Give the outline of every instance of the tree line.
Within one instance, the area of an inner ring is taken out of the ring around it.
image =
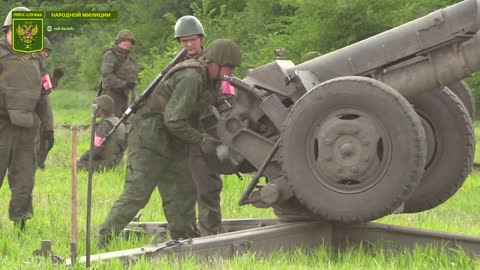
[[[271,61],[275,58],[273,53],[276,48],[286,48],[286,58],[300,64],[303,54],[312,51],[326,53],[369,37],[427,14],[433,11],[461,1],[455,0],[384,0],[380,1],[364,0],[192,0],[127,0],[123,1],[105,0],[60,0],[54,1],[32,0],[22,1],[9,0],[0,2],[0,8],[6,15],[7,11],[16,6],[22,5],[34,10],[77,11],[118,11],[118,19],[108,22],[87,21],[71,23],[76,25],[75,31],[67,32],[46,32],[54,47],[49,65],[64,69],[66,76],[60,87],[75,90],[95,89],[100,79],[100,64],[103,51],[112,45],[118,30],[129,29],[135,34],[136,40],[134,52],[141,67],[139,88],[143,89],[180,49],[173,37],[173,30],[176,20],[184,15],[193,15],[200,19],[206,31],[205,46],[216,38],[225,37],[235,40],[242,49],[243,64],[236,74],[241,77],[246,69],[257,67]],[[480,79],[474,78],[467,81],[476,90],[480,84]]]

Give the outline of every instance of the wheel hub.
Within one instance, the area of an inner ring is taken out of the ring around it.
[[[330,188],[342,192],[356,192],[368,188],[376,183],[382,176],[386,168],[386,159],[390,149],[388,135],[386,131],[379,120],[365,112],[357,109],[340,109],[332,113],[318,123],[311,132],[308,146],[310,155],[310,164],[319,181]]]

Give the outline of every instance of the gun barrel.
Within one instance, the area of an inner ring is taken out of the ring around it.
[[[372,77],[383,81],[390,85],[406,96],[415,95],[423,90],[434,88],[456,80],[460,80],[480,69],[480,65],[477,60],[480,56],[478,31],[480,30],[480,18],[479,14],[480,0],[467,0],[445,8],[435,11],[425,16],[372,37],[300,64],[289,69],[288,73],[293,76],[296,71],[302,70],[312,72],[322,82],[336,77],[354,75]]]
[[[248,92],[253,95],[259,98],[259,99],[263,99],[263,95],[260,90],[259,90],[252,85],[249,84],[234,76],[231,76],[225,75],[223,78],[224,81],[227,81],[231,83],[235,87]]]
[[[419,57],[410,63],[405,63],[400,66],[378,72],[373,75],[378,80],[382,81],[391,86],[407,98],[413,97],[425,91],[427,91],[459,81],[469,76],[480,69],[480,31],[471,38],[471,39],[460,44],[444,47],[433,51],[424,56]]]

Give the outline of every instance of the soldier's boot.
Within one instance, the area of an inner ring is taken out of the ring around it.
[[[197,222],[193,222],[192,227],[193,227],[194,235],[202,236],[201,235],[201,234],[198,224],[197,226]]]
[[[77,170],[80,170],[78,171],[83,170],[88,171],[88,162],[86,162],[83,160],[78,160],[77,163]]]
[[[23,232],[26,230],[26,221],[25,219],[21,219],[19,220],[15,220],[14,223],[14,228],[18,229]]]
[[[221,216],[215,215],[210,215],[210,219],[204,220],[199,220],[198,226],[197,228],[199,235],[204,236],[214,235],[219,234],[223,232],[222,227],[221,220]]]
[[[102,229],[101,229],[96,233],[97,247],[100,249],[105,249],[113,238],[112,234],[110,230]]]

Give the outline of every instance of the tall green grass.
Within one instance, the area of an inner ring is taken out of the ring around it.
[[[71,131],[63,126],[73,125],[88,125],[91,120],[91,103],[94,97],[94,92],[56,90],[52,95],[56,125],[55,134],[55,145],[46,162],[46,170],[37,172],[34,193],[35,217],[27,223],[27,231],[22,233],[14,229],[12,222],[8,220],[8,205],[10,194],[7,183],[0,189],[0,269],[61,269],[64,267],[55,267],[47,260],[31,261],[32,252],[40,247],[40,240],[49,239],[53,241],[53,252],[62,257],[69,257],[70,235],[70,188]],[[339,253],[328,247],[321,247],[313,251],[299,249],[288,253],[279,252],[266,256],[249,253],[230,259],[216,258],[206,261],[199,261],[192,257],[185,259],[171,259],[161,258],[154,261],[144,259],[126,268],[137,269],[167,268],[172,269],[372,269],[480,269],[480,260],[472,260],[461,252],[451,256],[444,251],[424,248],[396,253],[381,249],[368,250],[358,247]],[[480,207],[480,175],[475,171],[466,181],[465,185],[447,202],[432,210],[417,214],[406,214],[387,216],[377,222],[480,236],[480,216],[477,211]],[[93,231],[101,224],[113,203],[118,197],[123,187],[125,168],[121,168],[94,175],[93,183],[92,218]],[[224,181],[224,190],[222,194],[222,209],[224,218],[246,218],[251,217],[268,218],[275,217],[270,209],[258,209],[250,206],[238,207],[237,202],[249,179],[241,181],[234,176],[225,176]],[[80,257],[85,254],[87,172],[78,172],[78,253]],[[158,192],[154,192],[148,205],[142,211],[141,221],[165,221]],[[134,239],[129,241],[119,238],[108,247],[109,251],[132,248],[148,244],[153,239],[147,238]],[[89,149],[89,130],[79,130],[78,155]],[[94,265],[94,269],[124,269],[123,262],[115,261]],[[92,254],[106,251],[97,249],[92,235]],[[477,122],[476,127],[478,133],[480,127]]]

